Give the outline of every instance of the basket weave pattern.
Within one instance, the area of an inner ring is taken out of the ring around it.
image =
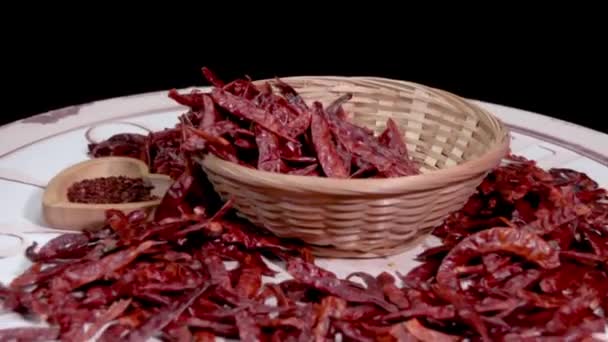
[[[308,103],[319,101],[326,105],[345,92],[353,93],[353,98],[344,106],[352,121],[366,126],[378,133],[384,130],[388,117],[393,118],[404,133],[409,153],[421,166],[422,175],[384,179],[352,179],[346,180],[278,174],[249,169],[211,156],[206,157],[202,164],[217,192],[224,198],[232,198],[239,213],[253,222],[264,226],[280,237],[298,238],[310,244],[316,255],[338,257],[375,257],[395,254],[412,247],[417,239],[424,236],[451,212],[460,209],[488,172],[498,164],[509,148],[509,133],[500,121],[484,110],[450,93],[409,82],[376,78],[332,77],[293,77],[282,79],[297,90]]]

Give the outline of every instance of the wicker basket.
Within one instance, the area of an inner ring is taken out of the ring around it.
[[[253,222],[266,227],[278,236],[301,239],[311,245],[314,253],[320,256],[345,257],[375,257],[395,254],[412,247],[417,240],[443,221],[449,213],[461,208],[488,172],[499,164],[509,149],[509,133],[505,126],[489,113],[465,100],[447,92],[408,82],[377,78],[319,77],[294,77],[282,79],[297,90],[308,103],[317,100],[326,105],[340,95],[350,91],[354,96],[345,106],[353,121],[379,132],[385,128],[387,118],[392,117],[404,132],[410,156],[420,162],[422,175],[384,179],[336,179],[278,174],[246,168],[210,155],[203,160],[202,164],[216,190],[225,198],[232,198],[239,213]]]

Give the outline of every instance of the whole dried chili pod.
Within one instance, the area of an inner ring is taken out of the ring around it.
[[[255,131],[256,133],[256,142],[258,149],[258,159],[257,168],[264,171],[280,173],[286,171],[287,167],[283,162],[280,155],[280,147],[279,137],[273,133],[261,127],[257,127]]]
[[[296,91],[293,87],[278,78],[275,78],[276,82],[276,86],[279,90],[287,99],[291,103],[303,113],[309,109],[308,106],[300,95]]]
[[[252,102],[246,99],[236,96],[216,87],[211,94],[216,104],[217,104],[234,115],[250,120],[289,141],[298,142],[295,138],[298,133],[279,121],[276,117],[271,116],[268,112],[258,107]]]
[[[558,252],[540,237],[532,233],[514,228],[507,228],[499,227],[482,231],[474,234],[464,239],[453,248],[443,260],[437,272],[437,282],[444,287],[459,291],[460,287],[455,271],[459,265],[463,265],[473,258],[486,253],[501,252],[507,252],[516,254],[547,269],[557,268],[560,265]]]
[[[334,135],[346,148],[349,152],[375,167],[380,172],[390,177],[411,175],[412,171],[409,162],[387,147],[380,144],[378,140],[364,129],[341,119],[335,116],[328,116],[329,125]]]
[[[412,160],[410,160],[409,154],[404,140],[403,139],[403,135],[395,122],[391,117],[387,121],[385,130],[378,138],[379,142],[384,145],[391,149],[394,153],[402,157],[405,161],[409,162],[412,174],[416,174],[419,173],[418,168]]]
[[[203,67],[202,69],[202,73],[205,78],[214,86],[216,87],[220,87],[220,88],[224,86],[224,82],[220,79],[219,79],[215,73],[208,68],[207,67]]]
[[[422,341],[447,342],[459,341],[461,337],[446,334],[426,327],[421,324],[417,319],[413,319],[403,323],[403,324],[407,330],[419,340]]]
[[[350,173],[350,167],[346,165],[344,160],[338,153],[336,145],[332,139],[332,135],[321,103],[315,102],[313,105],[313,113],[311,125],[312,141],[316,151],[318,160],[324,172],[328,177],[337,178],[347,178]]]
[[[343,104],[347,102],[352,99],[353,95],[352,93],[348,93],[339,97],[330,104],[328,106],[326,110],[329,115],[332,116],[337,115],[337,114],[341,109]],[[345,119],[343,116],[341,119]]]
[[[52,327],[53,328],[39,327],[23,327],[19,328],[0,329],[0,341],[22,341],[35,342],[39,341],[41,342],[54,340],[59,337],[59,329]]]
[[[203,99],[209,95],[207,95],[199,91],[194,90],[189,94],[181,94],[175,89],[171,89],[168,94],[168,97],[180,104],[191,108],[194,110],[200,110],[206,107],[207,102]]]
[[[205,129],[210,127],[214,124],[222,120],[222,117],[216,108],[212,98],[206,93],[203,97],[204,110],[203,111],[203,116],[200,123],[200,128]]]

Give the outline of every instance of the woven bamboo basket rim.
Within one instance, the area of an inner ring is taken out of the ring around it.
[[[372,178],[362,179],[342,179],[283,174],[250,168],[222,159],[210,154],[206,155],[202,161],[203,166],[213,173],[220,173],[224,177],[249,186],[263,188],[274,188],[297,193],[341,196],[362,195],[372,196],[399,195],[405,192],[427,191],[434,188],[440,188],[452,183],[463,181],[480,174],[481,170],[488,170],[488,166],[506,155],[509,148],[510,133],[501,120],[487,111],[452,93],[413,82],[384,78],[359,76],[355,77],[335,76],[295,76],[282,78],[285,82],[294,81],[346,81],[350,80],[370,82],[386,88],[387,82],[402,86],[409,86],[422,89],[455,103],[459,106],[464,106],[466,110],[479,112],[487,116],[493,124],[493,130],[498,136],[493,145],[482,154],[459,164],[441,169],[428,171],[417,175],[377,179]],[[253,83],[273,82],[269,80],[257,80]]]

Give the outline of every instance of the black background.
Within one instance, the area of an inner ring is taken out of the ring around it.
[[[315,31],[294,29],[299,25],[283,26],[288,38],[279,39],[268,31],[287,24],[274,23],[268,27],[252,24],[239,25],[236,32],[228,33],[214,25],[178,27],[173,24],[156,30],[136,25],[128,31],[107,25],[92,31],[78,23],[61,29],[53,25],[37,26],[35,31],[17,36],[6,35],[2,76],[4,92],[0,124],[60,107],[118,96],[205,84],[200,74],[200,67],[207,65],[227,80],[246,74],[254,78],[297,75],[369,75],[414,81],[447,90],[463,96],[537,112],[607,132],[605,99],[606,53],[600,43],[606,39],[598,28],[585,28],[574,34],[569,27],[564,29],[543,27],[535,30],[519,29],[515,20],[505,29],[482,36],[483,24],[468,32],[451,33],[449,28],[433,32],[422,27],[411,28],[400,25],[358,29],[348,23],[319,28]]]

